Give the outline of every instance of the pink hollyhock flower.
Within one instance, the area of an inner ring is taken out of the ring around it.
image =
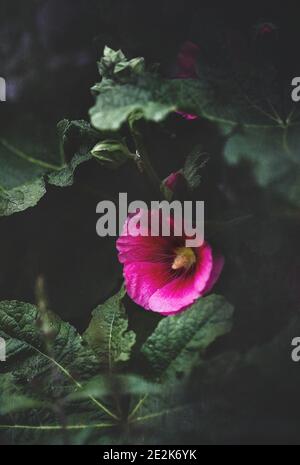
[[[186,41],[182,46],[178,55],[176,64],[177,70],[175,77],[179,79],[197,79],[196,64],[197,58],[199,54],[199,46],[189,41]],[[198,119],[199,116],[179,111],[177,113],[184,117],[185,119],[190,120]]]
[[[152,211],[146,214],[150,220],[145,232],[141,226],[139,235],[131,235],[130,230],[130,222],[133,218],[136,224],[146,212],[140,211],[128,217],[121,235],[117,241],[117,245],[119,261],[124,265],[123,271],[127,293],[135,302],[144,308],[165,315],[175,314],[187,308],[197,299],[210,291],[218,279],[223,267],[224,261],[223,257],[214,254],[210,245],[206,241],[198,248],[186,247],[185,242],[186,238],[184,234],[179,237],[174,235],[174,220],[169,217],[168,222],[171,227],[171,237],[165,237],[161,235],[155,237],[150,235],[151,220],[159,215],[159,211]]]

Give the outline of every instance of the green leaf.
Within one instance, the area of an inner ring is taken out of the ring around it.
[[[99,71],[102,78],[101,82],[96,84],[92,89],[97,98],[96,104],[90,111],[92,125],[98,129],[105,130],[115,130],[119,129],[132,113],[140,113],[145,118],[150,120],[159,121],[165,118],[169,113],[176,109],[172,103],[163,103],[157,94],[161,81],[157,76],[153,76],[145,72],[144,62],[142,58],[135,58],[128,61],[121,51],[114,51],[105,46],[103,57],[99,63]]]
[[[59,140],[55,131],[49,131],[49,128],[41,127],[35,122],[21,126],[15,125],[13,133],[4,129],[0,131],[0,216],[7,216],[34,207],[45,194],[47,181],[52,184],[62,187],[72,185],[74,177],[74,172],[81,163],[90,159],[89,151],[99,138],[98,134],[86,123],[82,121],[69,122],[65,120],[59,126],[63,147],[68,146],[70,163],[66,163],[59,147]],[[73,139],[73,152],[70,154],[71,143],[69,139]],[[34,134],[31,130],[34,126]]]
[[[118,168],[131,158],[130,152],[126,145],[122,141],[114,140],[105,140],[97,143],[91,151],[92,156],[97,159],[99,163],[109,168],[114,169]]]
[[[237,51],[232,31],[222,20],[215,20],[212,28],[207,28],[205,14],[201,20],[199,41],[204,44],[200,51],[199,60],[198,84],[203,90],[198,94],[201,99],[201,108],[196,113],[218,124],[221,131],[225,136],[224,156],[229,164],[234,165],[241,163],[247,164],[259,187],[268,188],[276,194],[296,205],[300,206],[300,192],[299,188],[300,172],[300,113],[299,106],[291,99],[290,68],[280,61],[276,52],[278,45],[274,34],[269,40],[275,40],[271,49],[259,40],[254,41],[240,32],[240,49]],[[225,35],[233,40],[224,41]]]
[[[53,131],[47,131],[45,127],[39,125],[35,122],[31,122],[29,117],[29,122],[20,124],[16,123],[13,127],[6,128],[2,126],[0,134],[0,216],[7,216],[34,206],[42,198],[46,191],[44,179],[44,175],[48,172],[59,170],[64,163],[59,152],[58,140]]]
[[[187,183],[189,188],[192,190],[196,189],[201,183],[201,176],[200,172],[205,166],[208,160],[208,155],[205,153],[201,153],[199,147],[195,147],[193,151],[187,156],[182,172],[185,179]]]
[[[74,181],[74,175],[76,170],[79,165],[92,159],[91,149],[95,143],[99,138],[99,133],[92,128],[86,121],[82,120],[75,121],[63,120],[58,123],[58,130],[59,132],[63,150],[66,156],[70,161],[66,166],[57,172],[51,173],[48,177],[48,182],[56,186],[61,187],[71,186]]]
[[[24,394],[19,386],[16,386],[14,377],[12,373],[8,373],[4,375],[0,375],[0,384],[1,388],[0,399],[0,415],[6,416],[6,415],[18,412],[29,410],[40,407],[44,406],[42,402],[29,396]]]
[[[218,295],[211,295],[200,299],[188,309],[182,313],[162,319],[153,333],[148,339],[142,348],[142,351],[150,363],[156,374],[161,376],[165,379],[176,379],[188,374],[195,364],[199,363],[206,348],[218,337],[230,331],[232,325],[231,320],[233,308],[224,298]]]
[[[141,70],[136,74],[131,73],[126,79],[120,80],[112,67],[109,75],[105,72],[100,83],[96,85],[97,91],[96,103],[90,111],[92,125],[101,130],[117,130],[126,122],[132,113],[139,113],[144,119],[157,122],[164,120],[173,111],[181,111],[198,115],[218,125],[225,138],[224,155],[229,164],[236,164],[247,160],[259,186],[268,187],[295,205],[300,205],[300,157],[300,107],[292,101],[290,93],[290,84],[288,80],[279,85],[282,70],[275,66],[267,56],[256,60],[245,53],[244,59],[236,62],[231,58],[232,52],[225,47],[221,32],[213,29],[206,38],[203,52],[199,59],[201,72],[198,79],[163,79],[157,75]],[[210,49],[212,43],[216,50],[217,56]]]
[[[216,18],[211,28],[207,28],[208,20],[204,14],[199,25],[201,47],[199,55],[199,68],[197,84],[200,88],[198,93],[201,103],[196,113],[216,123],[225,137],[224,156],[229,165],[247,164],[257,183],[261,187],[269,190],[295,205],[300,205],[300,192],[299,188],[300,174],[300,115],[299,106],[291,99],[290,68],[280,61],[276,52],[278,45],[275,40],[271,49],[259,40],[254,40],[239,31],[239,51],[236,47],[237,38],[223,21]],[[274,40],[276,34],[269,38]],[[224,41],[225,35],[229,39]]]
[[[121,50],[116,51],[106,46],[105,47],[103,52],[103,56],[98,63],[98,68],[100,75],[107,80],[116,78],[118,81],[128,80],[130,77],[142,74],[145,68],[144,59],[141,57],[127,60],[125,56]],[[99,90],[97,86],[92,89],[96,94]]]
[[[122,301],[126,291],[122,288],[117,294],[108,299],[105,303],[98,306],[92,313],[92,318],[88,327],[84,334],[84,339],[97,355],[101,364],[110,370],[111,372],[118,362],[123,362],[129,360],[132,347],[135,343],[135,333],[132,331],[128,331],[128,320],[126,314],[124,305]]]
[[[76,370],[83,369],[82,373],[87,372],[94,369],[96,365],[96,360],[91,351],[83,347],[81,337],[71,325],[62,321],[50,311],[41,314],[37,307],[30,304],[14,301],[2,301],[0,304],[0,336],[6,341],[6,362],[1,365],[2,370],[12,373],[17,379],[33,379],[36,375],[40,376],[49,370],[54,364],[62,373],[65,370]]]
[[[97,98],[96,105],[90,111],[92,125],[96,128],[102,130],[117,130],[126,122],[130,114],[140,111],[145,119],[158,122],[164,120],[168,114],[176,110],[176,104],[160,102],[159,98],[155,99],[155,93],[154,88],[158,87],[161,83],[159,80],[145,79],[136,86],[131,84],[127,84],[121,85],[117,84],[109,89],[101,89],[101,92]]]
[[[6,361],[0,364],[0,429],[6,433],[13,431],[14,435],[20,434],[19,443],[23,441],[27,431],[31,432],[31,436],[24,441],[34,443],[44,431],[56,431],[59,435],[64,429],[72,431],[111,427],[112,421],[119,419],[107,406],[87,393],[84,401],[75,402],[69,399],[71,393],[81,391],[85,380],[95,377],[99,367],[99,363],[93,352],[83,345],[81,337],[71,325],[62,321],[50,311],[40,310],[33,305],[15,301],[2,301],[0,305],[0,336],[6,341]],[[56,443],[61,443],[61,437],[57,436]],[[62,423],[61,416],[65,417],[66,425]]]
[[[102,398],[111,395],[112,392],[118,393],[119,396],[133,396],[133,397],[151,394],[156,394],[159,390],[159,385],[146,380],[140,376],[131,374],[117,374],[112,377],[110,374],[106,376],[96,376],[84,384],[82,389],[70,395],[70,399],[85,399],[91,396],[98,398]]]
[[[0,188],[0,216],[8,216],[12,214],[26,210],[27,208],[34,207],[44,195],[46,193],[46,189],[44,181],[42,178],[38,178],[29,182],[9,189],[2,186]]]
[[[249,166],[253,173],[258,185],[263,188],[268,188],[293,204],[299,206],[300,204],[300,160],[298,156],[300,144],[300,138],[298,138],[300,126],[295,122],[289,127],[274,127],[256,128],[246,127],[238,130],[227,141],[224,152],[225,157],[229,164],[234,165],[244,161],[248,162]]]

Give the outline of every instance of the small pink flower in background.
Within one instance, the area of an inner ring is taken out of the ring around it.
[[[196,64],[199,53],[199,46],[189,41],[183,42],[183,44],[179,52],[177,59],[176,68],[177,66],[176,78],[181,79],[197,79]],[[184,117],[185,119],[189,120],[193,120],[198,119],[199,116],[179,111],[177,113]]]
[[[191,114],[185,112],[177,111],[176,113],[180,114],[184,119],[189,120],[195,120],[200,118],[197,115]]]
[[[186,40],[181,47],[179,53],[177,57],[177,67],[176,78],[185,79],[193,79],[197,78],[196,65],[197,60],[200,50],[198,46],[192,42]]]
[[[117,241],[117,245],[119,261],[124,265],[123,271],[127,293],[135,302],[144,308],[165,315],[171,315],[181,311],[189,306],[197,299],[210,291],[218,279],[223,267],[224,261],[223,257],[214,254],[210,245],[206,241],[198,248],[185,247],[186,236],[175,237],[174,232],[175,225],[172,219],[168,220],[171,227],[171,237],[155,236],[150,236],[150,222],[147,236],[142,235],[134,236],[129,233],[128,223],[134,216],[137,220],[136,215],[143,216],[145,212],[140,211],[127,218],[122,234]],[[160,215],[157,211],[152,211],[149,216]]]
[[[170,191],[174,192],[176,188],[181,181],[184,181],[184,177],[182,173],[179,171],[175,172],[173,172],[164,180],[164,184]]]
[[[270,22],[263,22],[261,23],[257,23],[259,24],[255,25],[255,35],[258,36],[263,36],[268,35],[272,33],[277,30],[277,26],[274,24]]]

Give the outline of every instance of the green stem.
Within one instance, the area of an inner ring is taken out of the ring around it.
[[[66,165],[59,166],[45,162],[45,161],[37,159],[27,154],[16,147],[10,144],[9,142],[2,138],[0,138],[0,144],[12,153],[18,157],[32,164],[34,164],[48,170],[55,170],[57,171],[63,168]]]
[[[12,429],[35,430],[44,430],[48,431],[53,430],[60,430],[64,429],[71,430],[85,429],[94,428],[98,429],[103,428],[107,428],[115,426],[115,424],[113,423],[97,423],[95,424],[88,424],[68,425],[64,426],[64,427],[60,425],[18,425],[0,425],[0,429]]]
[[[148,396],[148,394],[145,394],[138,402],[131,412],[128,417],[128,421],[130,422],[141,407],[147,398]]]
[[[58,369],[64,373],[66,377],[70,379],[77,387],[77,388],[81,390],[83,389],[83,385],[73,377],[71,373],[65,368],[61,365],[53,358],[42,352],[37,348],[33,346],[32,347],[33,349],[53,363]],[[88,398],[104,412],[109,416],[115,420],[119,422],[119,418],[104,405],[93,396],[88,394]]]
[[[162,410],[158,412],[151,413],[146,415],[133,418],[128,422],[131,424],[141,422],[149,420],[156,418],[172,413],[179,411],[187,407],[185,404],[184,406],[180,406],[168,409]]]
[[[131,132],[132,137],[135,144],[137,157],[140,157],[142,164],[144,170],[148,178],[156,192],[161,199],[163,196],[161,190],[161,181],[155,170],[152,165],[148,155],[147,150],[144,144],[142,136],[137,126],[137,120],[133,118],[129,121],[129,125]]]

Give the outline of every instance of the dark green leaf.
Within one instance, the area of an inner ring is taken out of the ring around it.
[[[0,216],[6,216],[26,209],[35,205],[42,198],[46,191],[44,179],[45,174],[52,171],[57,171],[63,166],[64,162],[59,151],[58,140],[53,131],[47,131],[45,127],[40,127],[35,123],[30,124],[24,123],[20,124],[16,124],[13,128],[1,129],[0,136]]]
[[[264,187],[270,186],[274,191],[295,204],[300,205],[299,181],[300,177],[299,140],[300,119],[299,106],[291,101],[290,84],[287,80],[280,87],[279,80],[280,71],[272,63],[261,61],[247,62],[247,60],[236,63],[224,58],[228,50],[219,49],[219,62],[208,50],[200,58],[200,70],[199,79],[181,79],[165,80],[156,75],[141,71],[136,75],[132,75],[126,80],[120,81],[113,69],[108,79],[106,73],[97,88],[97,97],[95,106],[90,110],[91,122],[96,128],[104,130],[116,130],[127,121],[131,114],[137,112],[145,119],[158,122],[164,120],[170,112],[181,111],[198,115],[217,124],[226,138],[224,154],[227,161],[231,164],[236,164],[243,160],[248,161],[259,186]],[[210,45],[210,40],[206,40],[206,44]]]
[[[200,171],[206,164],[208,160],[208,156],[206,153],[202,153],[198,147],[194,147],[196,148],[190,153],[186,159],[183,170],[182,171],[185,179],[190,189],[193,190],[197,188],[200,184],[201,180],[201,176]]]
[[[87,329],[84,334],[84,339],[87,343],[94,351],[98,357],[102,365],[106,367],[111,371],[118,362],[123,362],[129,360],[132,347],[135,342],[135,335],[133,331],[128,331],[128,320],[125,312],[125,308],[122,300],[125,294],[123,287],[117,294],[107,300],[104,304],[100,305],[93,311],[91,321]]]
[[[71,160],[66,166],[57,172],[51,173],[48,177],[48,182],[56,186],[63,187],[72,185],[74,181],[74,174],[77,167],[83,163],[90,160],[92,157],[90,150],[99,138],[99,134],[86,122],[82,120],[76,121],[63,120],[58,124],[58,128],[61,140],[63,150],[67,159]]]
[[[21,378],[32,379],[36,376],[40,376],[54,365],[63,372],[66,369],[70,370],[82,368],[86,372],[95,368],[96,364],[96,360],[92,353],[83,347],[81,337],[71,325],[62,321],[51,312],[41,315],[37,307],[30,304],[14,301],[4,301],[0,303],[0,335],[6,342],[6,361],[1,368],[14,374],[15,377]],[[44,326],[41,328],[41,318],[43,318]],[[45,331],[45,323],[47,327]]]
[[[38,439],[42,441],[42,433],[51,432],[53,440],[57,443],[61,443],[62,439],[61,434],[65,428],[76,431],[105,428],[118,417],[112,412],[100,401],[87,394],[82,401],[75,402],[75,396],[72,400],[69,394],[82,390],[85,380],[94,377],[98,370],[99,366],[97,359],[91,350],[83,346],[81,337],[71,325],[62,321],[51,312],[38,310],[34,305],[14,301],[0,302],[0,336],[6,341],[6,362],[1,364],[0,389],[0,429],[7,434],[11,431],[20,438],[19,442],[23,443],[27,432],[27,441],[33,443]],[[61,419],[66,415],[67,425]],[[75,436],[72,441],[77,441]]]
[[[70,122],[65,119],[59,126],[63,150],[70,162],[65,162],[57,135],[50,132],[43,127],[39,128],[34,122],[35,131],[33,136],[31,127],[26,124],[24,128],[14,127],[14,135],[0,132],[0,216],[7,216],[27,209],[36,205],[46,192],[46,182],[62,187],[73,184],[74,172],[81,163],[91,158],[89,151],[99,138],[99,134],[83,121]],[[16,141],[12,145],[11,140]]]
[[[233,308],[223,297],[216,295],[211,295],[207,297],[201,298],[187,310],[178,315],[167,317],[161,320],[154,332],[148,339],[144,345],[142,351],[149,361],[157,374],[163,376],[164,379],[175,379],[189,373],[192,367],[199,362],[206,348],[218,337],[230,331]]]

